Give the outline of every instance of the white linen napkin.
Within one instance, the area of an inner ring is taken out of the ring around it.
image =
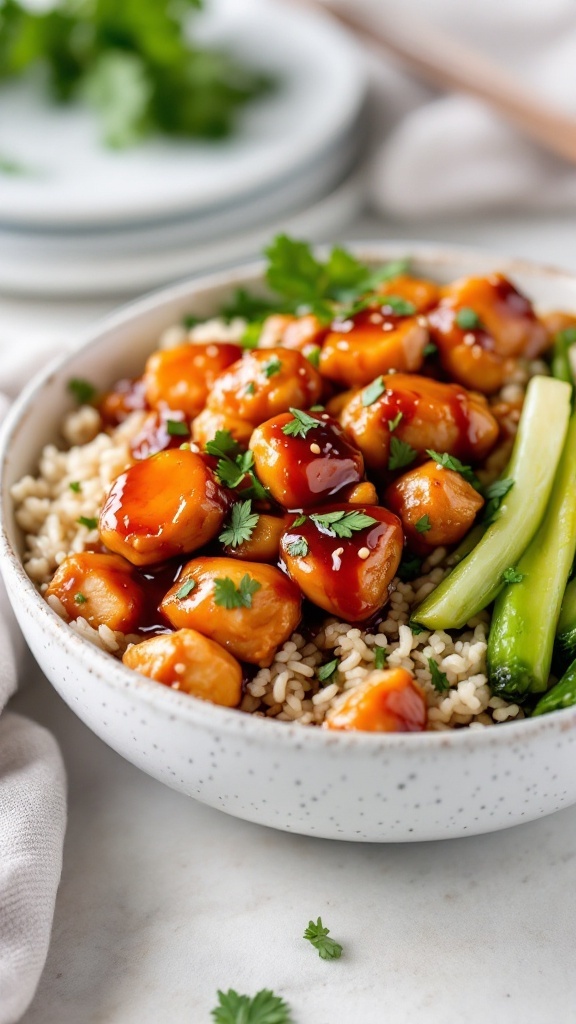
[[[490,210],[576,211],[576,168],[540,150],[479,101],[461,94],[440,94],[415,83],[390,61],[372,61],[380,102],[381,142],[376,146],[371,166],[370,188],[373,205],[390,217],[412,221]],[[335,7],[345,3],[367,7],[375,24],[379,16],[389,21],[391,9],[418,34],[428,24],[477,49],[564,112],[576,114],[576,8],[573,0],[483,0],[482,4],[464,3],[460,0],[403,0],[401,7],[391,0],[333,0]]]
[[[16,689],[24,645],[9,605],[4,586],[0,579],[0,1024],[13,1024],[20,1019],[33,997],[47,954],[57,889],[61,872],[63,843],[66,820],[66,781],[63,763],[56,741],[46,730],[19,715],[6,710],[6,704]],[[17,359],[12,352],[10,360],[1,353],[0,381],[3,388],[15,394],[18,384]],[[8,406],[8,396],[0,393],[0,421]],[[25,350],[26,372],[29,377],[30,354]]]

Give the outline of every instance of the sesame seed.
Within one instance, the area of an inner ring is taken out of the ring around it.
[[[314,442],[310,444],[310,450],[313,454],[317,454],[317,455],[321,453],[321,449],[319,445],[315,442]]]
[[[174,670],[177,674],[182,675],[185,671],[185,667],[184,663],[176,663],[174,666]]]
[[[370,554],[370,550],[368,547],[364,546],[358,550],[358,557],[364,560],[368,558]]]

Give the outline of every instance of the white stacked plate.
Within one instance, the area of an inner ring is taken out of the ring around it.
[[[240,116],[236,133],[227,141],[215,143],[150,140],[131,150],[114,153],[102,147],[95,118],[85,109],[55,107],[39,98],[38,91],[23,83],[0,90],[0,152],[24,166],[26,174],[0,177],[0,289],[21,293],[80,295],[131,291],[253,255],[279,230],[304,231],[312,239],[337,232],[351,220],[361,203],[361,177],[356,166],[361,148],[365,79],[359,53],[346,34],[326,16],[272,0],[209,0],[207,12],[198,18],[198,33],[206,41],[227,47],[244,62],[272,73],[279,82],[274,92],[248,106]]]

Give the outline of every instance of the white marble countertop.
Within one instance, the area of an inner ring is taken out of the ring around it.
[[[69,823],[51,947],[45,971],[25,1024],[208,1024],[218,987],[253,994],[264,986],[288,1000],[297,1024],[538,1024],[576,1022],[576,983],[572,955],[576,942],[576,807],[506,832],[450,842],[388,846],[341,844],[276,832],[227,817],[163,787],[112,752],[74,716],[30,662],[26,675],[30,683],[14,700],[15,707],[51,728],[61,743],[69,774]],[[576,268],[575,224],[563,219],[527,222],[483,219],[481,223],[421,226],[409,235],[487,247]],[[0,348],[22,330],[66,341],[111,303],[33,303],[0,298]],[[301,936],[309,918],[320,915],[346,950],[340,961],[323,962]],[[406,237],[409,232],[371,221],[357,225],[349,237]]]

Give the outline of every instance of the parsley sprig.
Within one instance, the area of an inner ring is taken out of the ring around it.
[[[390,445],[390,450],[388,462],[388,469],[392,471],[403,467],[412,464],[416,458],[418,453],[410,444],[399,439],[399,438],[392,435]]]
[[[290,407],[289,411],[294,418],[282,427],[282,432],[287,436],[301,437],[305,438],[309,431],[321,425],[317,419],[298,409]]]
[[[415,528],[418,533],[423,534],[427,532],[431,529],[431,525],[430,519],[428,514],[425,514],[417,520],[415,524]]]
[[[450,687],[447,676],[444,672],[441,671],[435,659],[431,657],[427,659],[429,668],[431,673],[431,681],[434,688],[438,693],[445,693]]]
[[[286,551],[293,557],[306,557],[309,551],[309,547],[308,543],[304,537],[298,537],[286,544]]]
[[[267,498],[267,492],[256,476],[253,470],[254,456],[251,450],[244,451],[229,431],[218,430],[215,435],[214,439],[207,443],[205,450],[209,454],[217,458],[216,474],[220,482],[225,486],[231,489],[235,489],[245,482],[247,476],[250,486],[241,488],[244,497],[259,500]]]
[[[250,499],[243,501],[234,503],[229,517],[222,532],[219,536],[220,542],[233,548],[237,547],[244,542],[250,540],[253,532],[258,523],[260,516],[256,513],[252,513],[252,503]]]
[[[318,951],[320,958],[327,960],[337,959],[341,957],[344,948],[338,943],[329,937],[329,929],[323,926],[320,916],[316,922],[310,920],[303,937],[311,943]]]
[[[445,452],[441,453],[431,449],[427,449],[426,454],[439,465],[457,472],[469,483],[476,489],[480,490],[480,484],[478,479],[470,466],[464,464],[454,456]]]
[[[214,579],[214,600],[216,604],[228,610],[242,607],[251,608],[253,595],[261,588],[262,584],[255,580],[247,573],[241,579],[239,587],[237,587],[232,579],[228,577]]]
[[[291,1024],[292,1018],[288,1005],[281,997],[277,996],[269,989],[262,989],[253,997],[238,993],[230,988],[227,992],[218,991],[218,1006],[212,1009],[211,1015],[215,1024]]]
[[[329,536],[350,539],[354,533],[369,527],[377,523],[376,519],[368,515],[362,510],[347,511],[337,511],[326,513],[313,513],[309,517],[321,531]]]

